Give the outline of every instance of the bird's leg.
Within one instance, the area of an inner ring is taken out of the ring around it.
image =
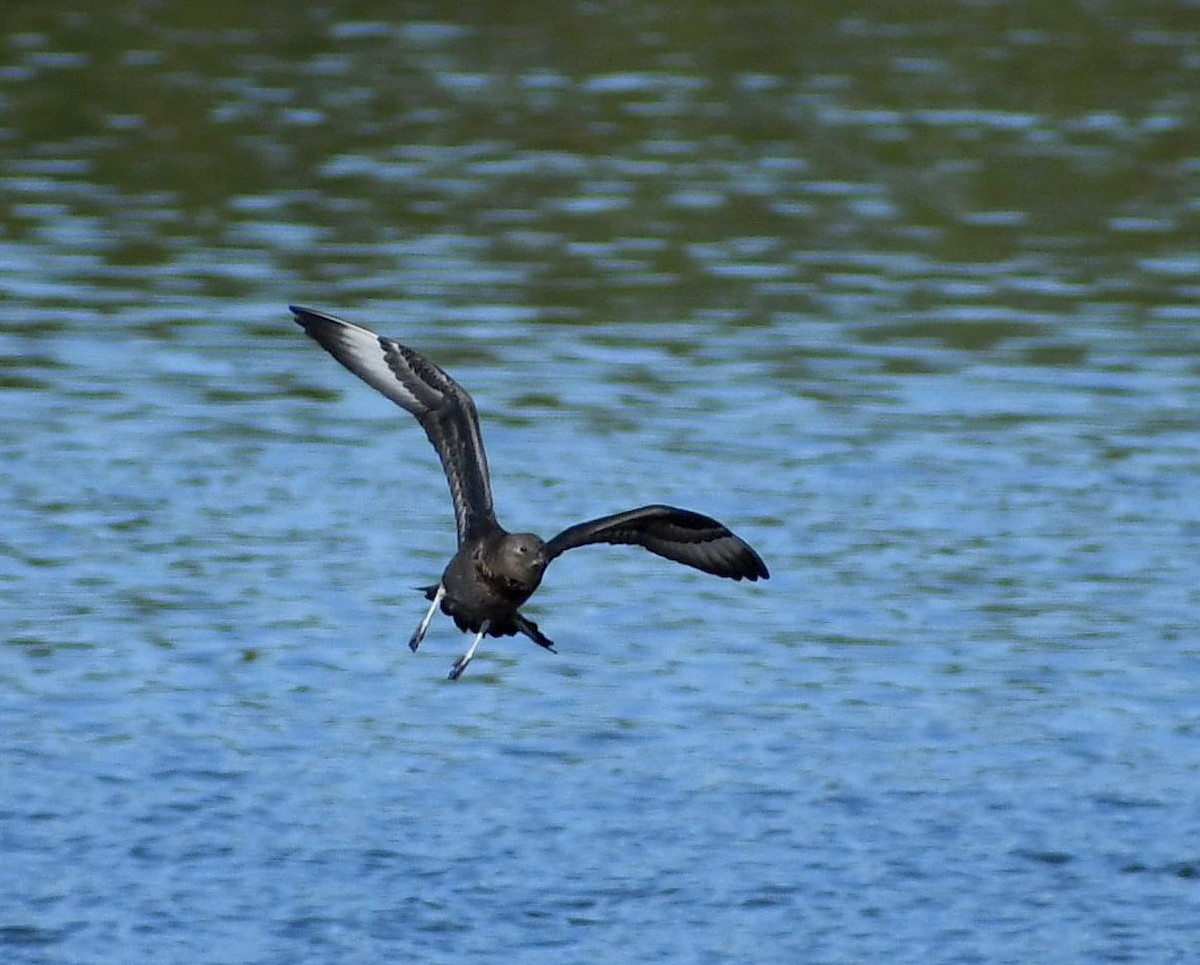
[[[456,680],[459,678],[473,658],[479,644],[489,628],[490,621],[484,620],[474,640],[466,652],[454,663],[449,674],[449,679]]]
[[[517,612],[514,616],[514,622],[518,630],[527,636],[534,642],[545,649],[553,653],[558,653],[554,648],[554,643],[541,633],[536,623]]]
[[[438,607],[446,592],[444,584],[439,583],[437,587],[428,610],[410,639],[409,644],[410,651],[416,652]]]

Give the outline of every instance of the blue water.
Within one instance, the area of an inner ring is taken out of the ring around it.
[[[1198,35],[1176,8],[1064,23],[1031,9],[993,23],[975,6],[900,21],[765,4],[685,21],[655,2],[635,16],[570,4],[557,14],[474,16],[407,4],[370,16],[330,3],[289,18],[272,4],[206,12],[170,2],[152,16],[10,10],[0,90],[0,405],[0,961],[16,963],[569,962],[1190,962],[1200,944],[1200,501],[1200,334],[1194,144]],[[446,483],[418,425],[332,362],[289,320],[288,301],[329,309],[412,344],[446,367],[478,400],[502,522],[548,536],[579,519],[660,500],[717,515],[762,552],[773,579],[753,585],[719,581],[630,548],[585,548],[557,560],[527,612],[559,646],[551,655],[520,639],[488,640],[461,682],[444,677],[470,639],[439,617],[417,655],[404,646],[454,542]]]

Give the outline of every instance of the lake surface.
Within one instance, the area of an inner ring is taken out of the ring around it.
[[[1200,38],[1193,5],[912,4],[894,16],[821,3],[484,6],[475,12],[419,3],[167,3],[149,5],[7,4],[0,18],[0,787],[0,959],[7,963],[708,962],[1191,962],[1200,943]],[[290,322],[289,301],[333,311],[422,349],[476,395],[503,523],[549,535],[579,519],[660,500],[718,516],[758,548],[773,571],[766,584],[722,582],[630,548],[591,547],[557,561],[528,612],[559,646],[554,656],[523,640],[488,640],[460,683],[444,677],[469,640],[440,616],[416,656],[404,645],[454,544],[446,482],[417,424],[338,367]]]

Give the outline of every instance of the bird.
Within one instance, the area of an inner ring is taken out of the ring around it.
[[[519,609],[541,584],[547,565],[567,550],[595,543],[638,545],[657,555],[719,577],[752,581],[769,579],[768,567],[756,551],[722,523],[701,513],[662,504],[648,505],[577,523],[545,541],[534,533],[506,531],[498,522],[493,503],[488,466],[474,400],[446,371],[413,349],[342,318],[310,308],[289,306],[296,322],[340,364],[417,419],[438,454],[449,485],[457,528],[457,549],[436,584],[419,588],[431,603],[409,641],[409,648],[416,653],[439,606],[461,631],[475,633],[473,642],[451,667],[449,679],[458,680],[473,659],[484,636],[503,637],[521,633],[546,650],[555,653],[554,644]]]

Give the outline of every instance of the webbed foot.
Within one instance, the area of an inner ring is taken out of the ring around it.
[[[433,601],[408,643],[410,650],[416,652],[439,605],[445,594],[445,588],[440,582],[436,587],[427,592],[427,597]]]

